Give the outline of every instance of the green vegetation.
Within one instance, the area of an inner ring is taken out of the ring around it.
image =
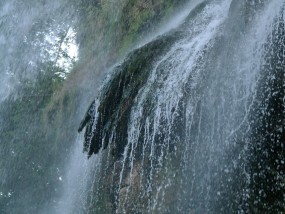
[[[58,96],[63,84],[63,79],[57,76],[55,72],[62,72],[62,69],[49,63],[41,65],[45,72],[40,74],[35,82],[27,81],[21,85],[21,93],[17,99],[12,99],[7,100],[2,104],[0,112],[2,129],[0,131],[1,147],[0,151],[1,155],[0,168],[2,177],[0,181],[0,203],[1,213],[38,213],[40,208],[47,204],[52,204],[51,198],[58,196],[59,192],[56,188],[60,183],[59,177],[63,175],[63,163],[66,158],[64,154],[68,154],[71,144],[70,142],[74,136],[72,124],[65,124],[72,114],[71,110],[72,106],[70,97],[73,94],[65,94],[63,99],[55,102],[54,98]],[[66,128],[63,136],[61,129]],[[37,203],[34,203],[35,197],[37,198]]]
[[[80,6],[80,24],[78,27],[78,37],[81,48],[81,56],[87,57],[83,60],[90,60],[90,58],[96,57],[98,62],[107,57],[109,59],[107,64],[113,64],[114,60],[124,55],[137,42],[146,34],[152,32],[156,26],[168,17],[174,13],[176,7],[177,8],[187,2],[183,0],[176,1],[172,0],[165,0],[153,1],[149,0],[145,1],[139,0],[122,0],[121,2],[104,0],[99,2],[81,1]]]
[[[0,213],[39,213],[44,206],[52,207],[60,195],[58,187],[62,185],[60,177],[64,176],[64,165],[69,157],[70,149],[75,138],[77,127],[82,116],[78,108],[95,94],[96,90],[92,88],[93,84],[99,73],[103,71],[105,65],[110,66],[123,55],[148,31],[165,18],[170,15],[176,6],[180,5],[183,1],[166,0],[154,1],[131,0],[111,1],[106,0],[98,1],[84,0],[67,2],[63,0],[63,8],[76,11],[76,15],[72,12],[65,17],[69,18],[76,16],[77,21],[63,19],[43,16],[35,21],[26,35],[26,39],[12,55],[15,60],[13,65],[19,65],[21,71],[19,81],[18,95],[10,97],[1,104],[0,115],[0,153],[1,157],[0,164]],[[57,48],[59,56],[69,58],[62,50],[60,45],[70,26],[76,31],[77,41],[80,45],[79,54],[80,59],[66,79],[61,78],[59,74],[67,74],[66,70],[56,65],[57,59],[51,61],[50,57],[49,48]],[[160,46],[160,42],[167,43],[167,41],[158,41],[153,44],[152,50],[146,50],[150,55],[138,51],[137,58],[124,69],[129,69],[129,73],[125,75],[126,81],[134,75],[139,76],[138,81],[134,82],[131,88],[139,88],[145,82],[148,75],[147,70],[140,70],[142,63],[153,58]],[[50,43],[45,44],[45,36],[54,33],[60,36],[61,40],[52,47]],[[24,8],[24,12],[29,13],[34,4],[42,7],[46,2],[31,0]],[[129,113],[130,102],[124,98],[120,104],[120,109],[127,109],[125,114]],[[29,70],[26,65],[31,60],[38,64],[33,71]],[[34,79],[25,77],[30,72],[35,72]],[[60,8],[54,13],[64,13],[64,9]],[[29,57],[31,52],[35,55],[35,59]],[[85,89],[81,86],[83,81],[85,85]],[[108,102],[112,102],[111,98]]]

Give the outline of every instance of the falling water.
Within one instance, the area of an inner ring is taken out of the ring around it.
[[[90,202],[93,206],[90,211],[114,210],[118,213],[230,213],[236,211],[243,213],[263,211],[276,211],[282,209],[280,203],[269,206],[263,204],[266,196],[254,195],[256,191],[268,193],[262,186],[253,187],[256,173],[260,179],[267,175],[252,170],[259,160],[252,153],[258,143],[254,135],[259,120],[264,120],[257,116],[263,102],[268,106],[269,100],[262,101],[260,93],[265,76],[270,75],[273,80],[277,78],[274,69],[280,69],[284,63],[284,52],[278,48],[284,47],[283,29],[284,25],[284,1],[237,1],[220,0],[203,2],[190,11],[184,23],[173,32],[182,32],[182,36],[177,39],[166,53],[155,56],[155,62],[144,62],[151,68],[146,82],[139,90],[133,101],[124,101],[132,89],[127,83],[121,90],[122,108],[119,100],[115,101],[117,94],[113,92],[117,79],[124,84],[124,72],[128,73],[127,63],[131,64],[136,52],[131,53],[122,64],[115,68],[114,77],[103,87],[100,98],[102,103],[95,106],[90,114],[107,114],[110,119],[98,119],[93,115],[92,129],[87,130],[87,145],[99,143],[92,138],[94,133],[101,133],[103,146],[108,137],[109,145],[107,151],[103,151],[102,171],[97,188],[94,192],[97,198]],[[119,135],[118,127],[125,116],[116,116],[124,113],[131,102],[131,110],[128,117],[127,140]],[[105,113],[102,109],[112,93],[115,94],[113,98],[116,105],[112,111],[118,110],[118,114]],[[125,144],[124,150],[119,157],[110,155],[117,147]],[[274,50],[280,51],[278,66],[270,61],[277,54]],[[110,197],[103,196],[106,204],[113,201],[114,205],[102,205],[101,197],[106,194]],[[282,97],[285,81],[279,88]],[[282,196],[275,200],[284,202],[284,191]],[[280,189],[284,183],[280,182]]]
[[[33,90],[26,96],[21,97],[21,88],[24,82],[28,87],[43,70],[40,65],[51,63],[56,66],[64,66],[65,62],[60,59],[60,50],[66,48],[59,38],[63,33],[69,42],[77,35],[73,26],[79,3],[67,1],[31,1],[23,3],[13,0],[0,2],[0,76],[0,133],[8,141],[1,141],[0,154],[4,157],[0,166],[0,212],[9,213],[208,213],[283,213],[285,201],[284,117],[285,23],[285,0],[190,0],[183,9],[155,32],[145,38],[120,62],[113,67],[104,82],[99,95],[90,106],[79,129],[86,125],[85,135],[79,134],[73,140],[74,126],[87,98],[96,94],[96,89],[84,88],[84,93],[74,93],[68,86],[64,89],[71,90],[62,100],[53,94],[48,95],[52,100],[43,112],[47,114],[43,122],[37,116],[23,117],[33,111],[28,104],[28,112],[22,111],[13,118],[5,117],[9,109],[9,100],[17,107],[24,103],[29,104]],[[95,60],[74,69],[85,70],[69,82],[83,80],[79,85],[96,84],[94,79],[90,78]],[[37,128],[39,122],[56,124],[57,130]],[[21,126],[5,130],[5,125],[23,118]],[[110,15],[116,7],[120,8],[125,2],[119,1],[111,5]],[[83,150],[88,152],[88,160],[82,153],[82,140],[84,144]],[[54,111],[59,111],[57,120],[52,119]],[[64,154],[49,154],[64,150]],[[120,10],[113,16],[119,18]],[[77,78],[88,73],[89,77]],[[44,144],[52,139],[56,142]]]
[[[100,162],[100,155],[89,161],[82,155],[80,142],[82,141],[82,136],[78,136],[75,142],[72,153],[69,155],[70,159],[66,165],[66,170],[65,175],[59,178],[63,183],[61,190],[62,194],[56,203],[56,206],[52,209],[49,207],[44,209],[41,213],[84,213],[84,210],[87,210],[88,208],[86,204],[89,189],[90,181],[94,179],[98,173],[98,167],[96,167]],[[94,170],[89,170],[93,168],[94,167]]]

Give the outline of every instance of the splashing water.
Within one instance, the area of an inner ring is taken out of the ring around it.
[[[111,134],[108,150],[103,152],[101,167],[103,171],[98,179],[102,186],[97,192],[93,192],[99,199],[101,194],[110,194],[109,200],[116,204],[111,206],[105,205],[105,210],[112,209],[119,213],[227,213],[234,210],[242,213],[254,210],[279,210],[278,206],[274,207],[262,205],[263,196],[252,195],[255,172],[251,171],[252,165],[259,161],[252,152],[258,143],[253,136],[258,123],[262,120],[261,116],[255,117],[261,107],[260,103],[265,102],[265,106],[270,106],[270,98],[263,101],[259,92],[262,88],[264,76],[269,75],[272,80],[277,78],[274,72],[282,67],[284,60],[281,49],[284,41],[282,28],[284,21],[284,1],[248,1],[244,2],[230,1],[205,1],[194,8],[184,22],[177,30],[183,34],[182,38],[177,38],[168,52],[156,57],[156,61],[150,65],[150,73],[145,84],[140,88],[134,99],[128,119],[127,140],[119,138],[116,127],[119,123],[110,128]],[[117,159],[111,155],[116,145],[123,144],[126,141],[122,156]],[[109,94],[110,87],[102,88],[101,105]],[[125,99],[124,91],[133,90],[126,85],[121,97]],[[272,64],[275,54],[279,56],[277,63]],[[90,204],[99,204],[103,201],[93,200]],[[91,133],[98,132],[94,124]],[[266,191],[262,186],[258,186],[260,192]],[[100,112],[100,102],[95,112]],[[120,72],[115,72],[114,76],[121,76]],[[124,114],[121,108],[117,107],[120,113]],[[266,174],[259,173],[261,179]],[[282,92],[284,84],[278,89]],[[109,185],[109,192],[104,190]],[[105,183],[106,178],[112,180]],[[282,197],[275,199],[282,201]],[[98,210],[94,206],[91,210]],[[127,64],[129,59],[123,63]],[[254,202],[250,201],[255,197]]]
[[[62,196],[57,200],[55,208],[51,209],[50,207],[43,211],[43,213],[84,213],[84,210],[87,210],[88,208],[86,204],[89,189],[92,184],[90,180],[95,182],[94,178],[98,173],[99,168],[95,167],[94,170],[90,170],[90,169],[99,164],[102,157],[98,156],[90,161],[89,161],[84,157],[82,155],[80,141],[82,141],[82,136],[78,136],[75,143],[76,143],[70,156],[70,160],[66,167],[66,172],[64,176],[59,178],[65,184],[61,187],[62,189]]]

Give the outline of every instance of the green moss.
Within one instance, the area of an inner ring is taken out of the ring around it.
[[[78,40],[80,44],[80,54],[85,59],[89,59],[95,57],[97,64],[103,61],[108,61],[112,64],[118,57],[122,57],[131,47],[147,33],[151,32],[157,24],[161,22],[166,18],[172,15],[176,8],[184,3],[185,0],[176,1],[172,0],[145,1],[139,0],[134,0],[110,1],[104,0],[94,5],[90,3],[81,3],[81,8],[80,25],[78,29]]]

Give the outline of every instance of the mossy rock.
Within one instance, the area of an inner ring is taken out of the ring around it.
[[[127,136],[127,129],[128,121],[131,111],[132,106],[139,91],[145,84],[153,67],[155,62],[165,53],[170,49],[174,42],[178,40],[182,36],[180,32],[178,31],[160,37],[148,44],[130,53],[124,62],[115,68],[114,75],[112,79],[105,85],[100,96],[100,104],[98,107],[98,111],[99,115],[96,124],[93,124],[94,120],[94,114],[93,110],[95,105],[91,105],[88,110],[85,117],[79,128],[80,132],[86,124],[87,125],[85,137],[85,148],[90,147],[87,154],[90,156],[94,153],[96,154],[102,146],[102,139],[107,142],[112,131],[115,130],[116,134],[116,143],[114,146],[114,155],[119,157],[123,151],[126,144]],[[96,125],[95,131],[91,131],[94,125]],[[92,135],[92,139],[89,143],[89,139]],[[107,144],[103,146],[106,148]]]

